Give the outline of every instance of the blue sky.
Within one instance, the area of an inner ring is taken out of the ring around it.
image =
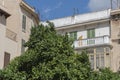
[[[110,7],[110,0],[25,0],[25,1],[36,9],[36,11],[39,11],[40,13],[40,17],[42,21],[54,19],[68,16],[72,16],[74,13],[74,11],[78,12],[80,14],[91,12],[101,10],[106,9]]]

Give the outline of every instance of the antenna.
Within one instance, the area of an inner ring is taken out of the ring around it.
[[[77,7],[77,14],[79,14],[79,9]]]
[[[73,16],[77,14],[79,14],[79,12],[78,8],[74,8],[73,11],[74,9]]]
[[[110,0],[111,6],[111,10],[112,8],[112,0]]]

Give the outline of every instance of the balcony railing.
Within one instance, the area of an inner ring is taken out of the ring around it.
[[[106,35],[106,36],[97,37],[88,39],[85,39],[74,41],[74,47],[76,48],[87,47],[96,45],[109,44],[110,43],[110,39],[109,36]]]
[[[6,37],[14,41],[16,41],[17,34],[12,31],[8,29],[6,29]]]

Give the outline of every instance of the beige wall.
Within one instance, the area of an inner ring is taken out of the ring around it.
[[[6,21],[4,16],[0,16],[0,69],[3,68],[4,62],[4,53],[5,43],[4,45],[5,41],[5,35],[6,25],[3,24],[3,22],[7,22]]]
[[[21,55],[21,40],[24,39],[26,41],[29,39],[30,31],[32,25],[38,23],[34,21],[37,19],[33,16],[32,15],[31,13],[26,10],[26,9],[21,7],[21,5],[20,5],[22,0],[5,0],[5,7],[7,7],[7,8],[11,14],[12,15],[8,18],[7,23],[7,28],[16,34],[17,34],[16,39],[17,44],[17,48],[16,52],[13,53],[13,54],[18,56]],[[24,33],[22,30],[22,15],[26,15],[26,30]]]
[[[24,8],[27,8],[28,9],[29,11],[33,11],[34,10],[29,10],[29,9],[31,9],[27,7],[29,7],[27,4],[24,4],[28,6],[23,8],[23,7],[20,6],[22,5],[20,5],[22,0],[4,0],[4,5],[1,5],[6,8],[7,8],[8,12],[12,15],[11,16],[7,18],[7,22],[6,20],[3,16],[2,19],[0,15],[0,40],[1,38],[0,45],[1,43],[0,47],[1,51],[0,49],[0,69],[3,68],[4,62],[3,64],[4,60],[4,52],[6,52],[10,54],[10,58],[11,60],[15,58],[16,56],[20,56],[21,54],[21,40],[24,39],[26,41],[28,41],[30,33],[31,26],[34,26],[34,24],[37,25],[38,21],[38,17],[37,19],[34,15],[33,17],[34,12],[29,12]],[[24,33],[22,30],[22,15],[26,15],[26,30]],[[0,0],[0,1],[0,6],[3,2]]]
[[[113,57],[112,62],[112,67],[113,71],[118,71],[118,70],[120,66],[120,44],[118,44],[118,39],[120,39],[118,36],[118,35],[120,28],[120,20],[111,20],[111,36],[112,46],[112,50],[111,50],[113,55],[112,59]]]
[[[0,0],[0,5],[4,6],[4,0]]]
[[[19,55],[15,54],[17,51],[17,42],[14,41],[6,37],[4,41],[5,41],[4,46],[5,46],[4,51],[5,52],[9,53],[10,55],[10,60],[11,60],[15,57]]]

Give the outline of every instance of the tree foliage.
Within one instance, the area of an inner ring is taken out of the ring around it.
[[[52,23],[48,23],[48,25],[46,26],[42,25],[42,24],[37,27],[33,27],[31,31],[30,40],[24,45],[29,48],[28,49],[26,52],[19,57],[18,57],[14,60],[2,71],[0,72],[2,73],[1,76],[2,77],[6,80],[70,80],[87,79],[88,77],[88,72],[90,68],[88,59],[83,57],[87,57],[87,55],[81,55],[75,54],[73,48],[71,47],[72,43],[72,42],[68,37],[67,35],[63,36],[57,34]]]
[[[56,33],[55,29],[53,24],[48,22],[48,25],[46,26],[42,25],[42,24],[36,27],[34,27],[31,29],[31,33],[29,41],[24,45],[28,48],[26,52],[20,56],[16,58],[4,69],[0,71],[0,75],[1,79],[6,80],[119,80],[119,75],[112,72],[108,69],[102,70],[98,72],[92,71],[90,68],[88,57],[86,54],[86,51],[84,51],[80,54],[75,53],[73,48],[71,46],[73,42],[69,39],[67,35],[62,36]]]

